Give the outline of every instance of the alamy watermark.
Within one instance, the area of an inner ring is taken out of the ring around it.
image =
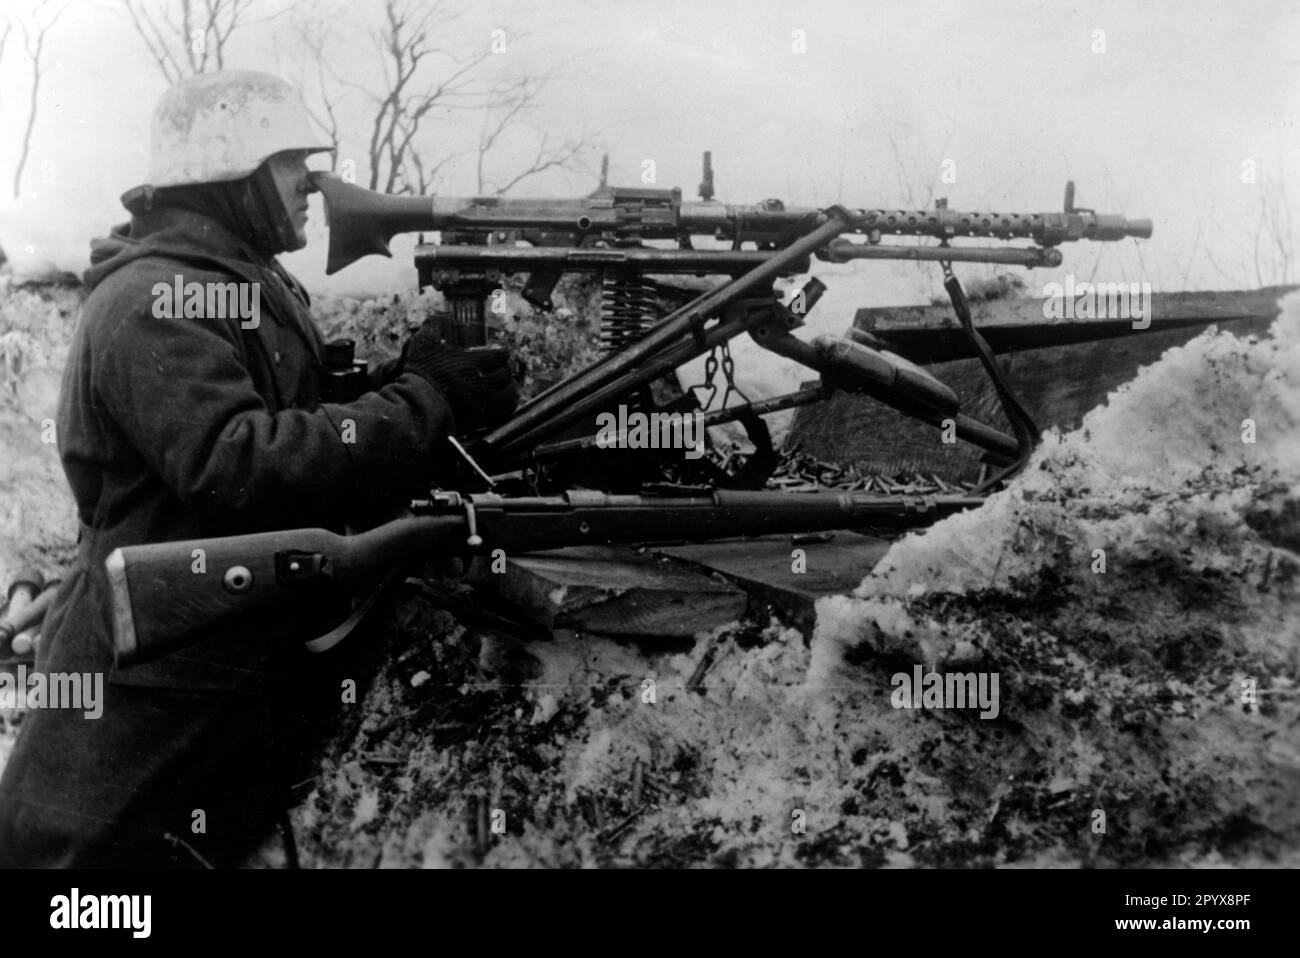
[[[674,413],[629,411],[627,405],[619,405],[617,414],[603,411],[596,417],[597,431],[595,442],[598,448],[655,449],[685,449],[685,458],[694,460],[703,457],[705,429],[703,414],[698,411],[684,414],[678,411]]]
[[[185,282],[182,275],[176,274],[172,284],[156,282],[151,289],[154,298],[152,314],[155,318],[184,318],[239,319],[242,329],[256,329],[260,324],[260,283],[228,282]]]
[[[890,700],[895,709],[954,709],[979,708],[981,719],[995,719],[999,713],[999,673],[976,672],[956,673],[923,672],[921,665],[915,665],[911,675],[900,672],[891,676],[891,685],[895,687]]]
[[[34,670],[29,674],[26,664],[19,664],[16,675],[0,671],[0,706],[21,709],[65,709],[82,710],[86,719],[99,719],[103,713],[103,673],[47,672]]]
[[[1151,325],[1151,283],[1076,283],[1073,274],[1066,274],[1064,285],[1054,282],[1044,285],[1043,316],[1048,319],[1130,319],[1135,330],[1145,330]]]
[[[129,929],[135,939],[148,938],[151,934],[151,894],[105,895],[82,894],[79,888],[73,887],[68,895],[57,895],[51,898],[50,927],[57,930],[103,929]]]

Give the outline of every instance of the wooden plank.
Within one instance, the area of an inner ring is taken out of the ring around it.
[[[1226,322],[1244,318],[1278,315],[1277,301],[1300,286],[1274,286],[1255,290],[1158,293],[1152,295],[1152,318],[1168,321]],[[870,332],[914,330],[961,330],[948,302],[937,305],[866,308],[856,311],[854,326]],[[1044,298],[990,299],[971,302],[972,319],[981,330],[1047,324],[1065,327],[1080,324],[1104,324],[1111,321],[1103,319],[1047,319],[1043,313]]]
[[[1265,290],[1219,293],[1187,293],[1152,295],[1150,325],[1146,330],[1134,329],[1130,319],[1089,319],[1046,318],[1043,314],[1044,299],[999,300],[972,303],[972,320],[996,353],[1001,353],[1089,342],[1099,339],[1146,335],[1182,328],[1194,334],[1210,323],[1230,325],[1235,335],[1262,334],[1277,315],[1276,299],[1299,287],[1273,287]],[[949,305],[858,310],[853,326],[882,340],[891,351],[920,364],[939,363],[976,355]]]
[[[507,558],[505,573],[493,574],[487,563],[477,563],[472,581],[497,595],[545,627],[622,636],[685,637],[726,624],[742,616],[749,600],[744,592],[728,582],[650,554],[639,553],[629,547],[593,546],[555,550]]]
[[[829,402],[799,409],[788,442],[818,458],[881,475],[919,472],[952,481],[971,481],[979,475],[982,451],[965,443],[943,444],[938,431],[866,398],[837,393]],[[1153,363],[1170,347],[1181,345],[1206,329],[1213,320],[1205,319],[1201,324],[1157,331],[1145,331],[1114,339],[1020,351],[998,357],[999,364],[1031,416],[1043,428],[1076,429],[1087,412],[1105,401],[1106,395],[1134,377],[1141,366]],[[1230,322],[1225,328],[1237,335],[1265,334],[1278,312],[1272,290],[1251,293],[1169,294],[1170,302],[1160,307],[1169,316],[1186,318],[1194,308],[1193,297],[1202,299],[1206,316],[1238,315],[1248,307],[1256,314]],[[963,412],[1010,432],[991,383],[976,359],[964,359],[931,364],[926,369],[957,392]],[[977,304],[973,310],[1008,325],[1033,315],[1033,301],[1013,300]],[[915,323],[922,314],[932,318],[945,312],[942,307],[912,307],[894,311],[898,323]]]
[[[790,536],[775,536],[658,548],[659,553],[723,574],[751,594],[779,609],[793,623],[807,631],[815,623],[814,603],[820,597],[851,592],[876,565],[888,550],[890,541],[847,531],[837,533],[829,542],[812,542],[794,545]],[[803,572],[797,572],[793,552],[796,548],[804,550]]]

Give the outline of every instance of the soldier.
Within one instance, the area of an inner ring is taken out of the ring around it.
[[[69,708],[30,712],[0,782],[0,866],[160,866],[241,864],[286,807],[285,793],[313,722],[327,705],[340,703],[339,685],[318,687],[319,668],[299,642],[324,630],[322,610],[300,608],[213,631],[197,644],[139,666],[114,670],[105,558],[119,546],[307,526],[364,525],[390,516],[427,485],[446,436],[500,424],[518,400],[505,350],[456,351],[427,324],[410,338],[400,359],[371,370],[370,390],[347,404],[320,401],[324,342],[310,315],[306,293],[274,256],[305,246],[310,153],[325,151],[296,92],[277,77],[230,70],[200,75],[164,93],[153,120],[149,182],[122,197],[132,221],[93,243],[87,298],[70,350],[57,423],[60,454],[82,523],[77,560],[49,614],[38,670],[105,673],[103,716],[95,721]],[[243,302],[254,310],[181,308],[171,290],[217,290],[204,304]]]

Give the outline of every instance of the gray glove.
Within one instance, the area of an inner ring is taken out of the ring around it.
[[[408,341],[403,351],[402,370],[422,376],[442,393],[449,405],[459,433],[469,434],[493,428],[507,420],[516,409],[519,399],[518,389],[511,371],[509,350],[498,345],[463,349],[450,346],[441,340],[435,324],[426,322]]]

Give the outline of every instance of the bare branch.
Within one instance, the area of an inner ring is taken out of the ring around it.
[[[1197,252],[1202,240],[1203,232],[1203,222],[1198,219],[1197,226],[1197,231],[1187,259],[1187,266],[1182,276],[1181,285],[1182,289],[1187,289],[1192,266],[1196,261]]]
[[[1291,223],[1291,212],[1287,199],[1284,180],[1274,180],[1270,177],[1266,182],[1263,196],[1261,200],[1266,218],[1273,264],[1269,278],[1271,282],[1285,284],[1289,282],[1293,252],[1292,245],[1294,234]]]
[[[1266,212],[1265,199],[1261,197],[1261,212],[1256,224],[1252,246],[1254,273],[1258,287],[1264,287],[1260,264],[1260,242],[1264,227]]]
[[[340,91],[355,95],[370,107],[357,144],[369,165],[368,188],[390,192],[429,191],[448,169],[467,157],[476,165],[478,183],[493,189],[494,160],[509,142],[515,150],[524,117],[536,106],[551,75],[502,77],[487,65],[495,50],[486,35],[467,44],[461,22],[472,9],[469,4],[434,0],[382,0],[371,27],[359,26],[356,32],[369,35],[376,55],[369,63],[370,81],[336,64],[327,51],[326,40],[337,17],[314,27],[305,13],[296,19],[301,51],[310,61],[302,67],[302,85],[314,121],[337,143],[360,124],[349,122],[340,106]],[[528,158],[521,169],[501,169],[498,174],[504,190],[544,170],[573,165],[586,141],[523,133]],[[461,122],[458,115],[470,110],[480,111],[473,121]],[[515,42],[528,34],[511,28],[510,35]],[[436,151],[425,149],[435,134]]]
[[[476,180],[479,193],[486,193],[488,186],[485,170],[487,158],[504,133],[516,125],[520,117],[535,106],[546,78],[538,77],[525,77],[510,84],[499,96],[501,102],[496,113],[490,109],[485,112],[484,124],[480,135],[476,161]],[[584,145],[584,141],[566,142],[556,149],[548,149],[548,138],[544,135],[533,161],[510,180],[496,189],[497,194],[504,193],[527,177],[558,166],[567,166]]]
[[[40,0],[33,12],[31,29],[20,19],[19,26],[23,36],[24,48],[32,64],[32,83],[27,121],[22,138],[20,153],[14,176],[13,197],[20,197],[22,176],[29,156],[31,140],[37,117],[40,84],[44,71],[43,57],[47,35],[68,7],[67,2],[54,8],[48,0]]]
[[[13,28],[13,23],[6,20],[4,24],[3,32],[0,32],[0,65],[3,65],[4,55],[4,51]],[[3,103],[3,97],[0,95],[0,103]]]
[[[203,72],[204,61],[197,59],[197,55],[194,49],[193,37],[192,0],[181,0],[182,20],[182,25],[179,31],[181,46],[185,54],[190,67],[191,74],[197,74]],[[206,49],[206,33],[205,35],[204,51]]]
[[[151,56],[169,85],[173,85],[181,79],[182,74],[167,52],[167,45],[154,19],[142,8],[137,6],[139,0],[125,0],[125,5],[137,33],[144,42]]]
[[[305,56],[299,71],[299,85],[307,111],[313,122],[327,135],[334,150],[331,156],[331,170],[337,170],[342,126],[338,114],[340,96],[327,81],[327,73],[337,81],[337,77],[330,64],[331,57],[328,48],[335,36],[334,25],[336,20],[328,15],[318,19],[309,15],[299,15],[296,10],[290,25],[293,41]],[[314,85],[307,80],[309,69],[314,77]]]
[[[3,56],[5,47],[13,26],[11,22],[6,21],[4,25],[4,29],[0,36],[0,62],[3,62]]]
[[[557,147],[547,148],[547,138],[544,137],[530,166],[496,189],[497,194],[504,194],[525,179],[551,169],[560,168],[571,169],[575,167],[575,160],[583,149],[591,144],[584,138],[568,140]]]
[[[134,27],[168,84],[173,85],[188,75],[198,75],[211,68],[224,69],[230,40],[236,30],[253,22],[261,22],[286,12],[297,4],[297,0],[289,7],[259,21],[247,19],[246,13],[260,0],[197,0],[180,0],[179,21],[173,17],[171,4],[175,0],[123,0]],[[202,43],[194,43],[201,35]]]

